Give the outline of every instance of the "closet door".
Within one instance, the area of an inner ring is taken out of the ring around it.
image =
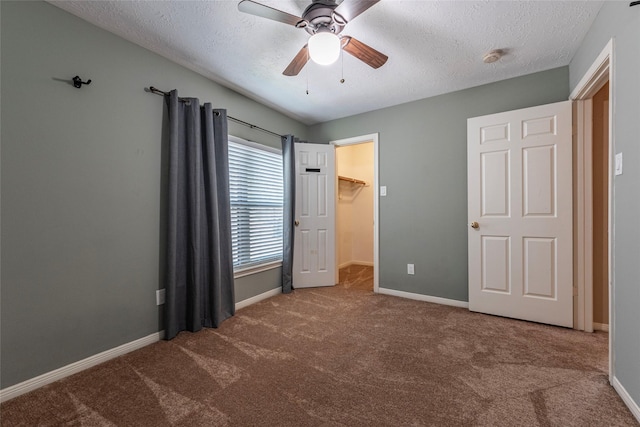
[[[296,205],[293,271],[293,288],[329,286],[335,285],[335,149],[335,145],[323,144],[295,143],[296,169]]]

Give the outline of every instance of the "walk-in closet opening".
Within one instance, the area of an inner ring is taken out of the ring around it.
[[[336,147],[337,196],[336,207],[336,238],[337,260],[339,274],[338,283],[346,287],[356,287],[373,291],[374,260],[374,142],[364,142],[356,144]]]

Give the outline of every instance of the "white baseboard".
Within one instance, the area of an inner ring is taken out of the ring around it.
[[[372,267],[374,266],[374,264],[373,262],[363,261],[352,261],[351,265],[356,265]]]
[[[609,324],[605,324],[593,322],[593,329],[596,330],[607,332],[609,332]]]
[[[374,263],[373,262],[359,261],[349,261],[338,265],[338,269],[340,269],[354,265],[366,266],[373,267]]]
[[[235,304],[235,309],[238,310],[240,309],[256,303],[263,300],[282,293],[282,288],[278,287],[263,293],[250,298],[246,299]]]
[[[624,402],[628,407],[639,423],[640,421],[640,407],[638,403],[634,401],[632,397],[629,394],[624,387],[618,380],[614,375],[612,385]]]
[[[94,366],[161,340],[164,336],[164,330],[139,339],[89,357],[54,370],[25,381],[0,390],[0,403],[16,397]],[[240,302],[236,304],[236,310],[281,293],[281,288],[277,288]]]
[[[470,303],[463,301],[455,300],[432,296],[401,291],[384,288],[380,287],[378,290],[378,293],[394,296],[415,300],[422,301],[444,305],[459,307],[464,308],[468,308]]]
[[[141,348],[158,341],[164,337],[164,331],[160,331],[147,336],[100,353],[62,367],[28,380],[0,390],[0,402],[4,402],[11,399],[46,385],[122,355]]]

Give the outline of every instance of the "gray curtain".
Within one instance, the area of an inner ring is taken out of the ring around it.
[[[283,254],[282,277],[282,293],[290,293],[293,288],[293,282],[292,278],[293,272],[293,255],[295,227],[294,229],[295,213],[295,160],[294,135],[287,135],[282,137],[283,173],[284,210],[283,215]]]
[[[165,338],[170,340],[183,330],[197,331],[204,327],[218,327],[222,321],[233,315],[235,310],[232,254],[228,162],[228,139],[226,110],[214,110],[209,102],[201,107],[197,98],[178,98],[177,91],[173,90],[165,98],[167,109],[169,149],[168,186],[167,242],[165,287],[166,295],[164,316]]]

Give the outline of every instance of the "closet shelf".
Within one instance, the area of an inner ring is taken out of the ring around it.
[[[357,179],[343,176],[338,176],[339,181],[340,180],[349,182],[362,185],[366,185],[366,182],[362,180]]]

